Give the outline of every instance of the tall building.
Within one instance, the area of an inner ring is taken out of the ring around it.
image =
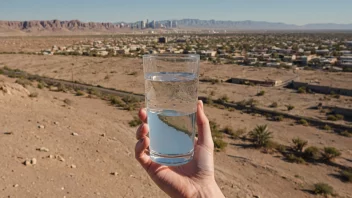
[[[172,21],[170,20],[171,21],[167,21],[166,27],[169,28],[173,27],[172,26]]]
[[[145,21],[143,20],[141,21],[140,22],[140,29],[144,29],[146,25],[145,26]]]
[[[146,28],[149,28],[150,27],[148,18],[146,21]]]
[[[171,24],[171,28],[177,28],[177,21],[172,21]]]

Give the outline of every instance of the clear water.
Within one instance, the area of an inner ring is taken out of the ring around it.
[[[146,99],[148,118],[150,141],[150,153],[152,160],[158,163],[172,166],[184,164],[191,160],[193,156],[195,129],[195,117],[197,98],[197,91],[198,79],[194,74],[188,73],[152,73],[146,75]]]

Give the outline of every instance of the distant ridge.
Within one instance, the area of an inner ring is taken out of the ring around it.
[[[34,33],[68,33],[76,32],[80,33],[91,32],[119,32],[122,30],[129,30],[128,25],[133,23],[125,23],[121,22],[117,23],[102,22],[104,23],[96,22],[84,22],[77,20],[62,21],[58,20],[33,20],[29,21],[0,21],[0,33],[7,32]],[[342,24],[328,23],[299,25],[260,21],[253,21],[249,20],[243,21],[231,21],[211,20],[189,19],[182,19],[180,20],[176,20],[178,28],[211,29],[247,30],[352,30],[352,24]],[[169,20],[163,20],[161,21],[157,21],[157,23],[166,24]]]

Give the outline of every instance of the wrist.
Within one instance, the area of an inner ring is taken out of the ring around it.
[[[200,188],[202,189],[199,189],[198,198],[225,198],[225,197],[217,184],[215,180],[211,181],[213,182],[208,183],[205,185]]]

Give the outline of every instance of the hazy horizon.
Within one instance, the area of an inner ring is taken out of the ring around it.
[[[215,2],[208,0],[195,0],[191,2],[183,0],[175,2],[171,1],[166,3],[155,0],[151,0],[147,2],[139,0],[132,0],[127,3],[119,0],[106,0],[103,2],[98,2],[91,0],[78,0],[74,2],[67,0],[63,0],[59,2],[51,2],[43,0],[24,1],[16,0],[5,0],[0,3],[0,20],[20,21],[37,20],[73,20],[75,19],[86,22],[133,22],[147,19],[152,20],[187,19],[191,19],[233,21],[261,21],[300,25],[320,23],[352,24],[352,14],[349,10],[352,6],[352,1],[346,0],[341,0],[329,1],[331,0],[311,1],[307,2],[303,0],[298,0],[294,2],[283,0],[268,0],[264,1],[260,0],[225,0],[221,2]]]

